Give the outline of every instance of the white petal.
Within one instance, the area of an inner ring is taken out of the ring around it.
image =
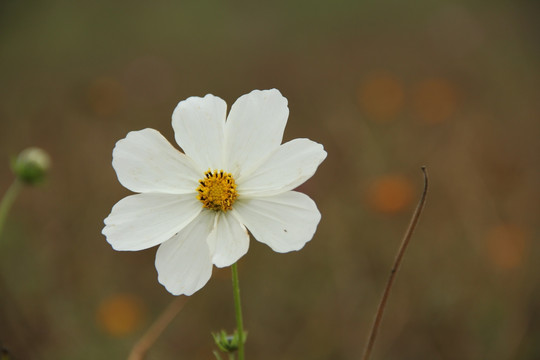
[[[201,212],[202,206],[195,193],[186,195],[154,194],[145,193],[133,195],[126,197],[115,204],[109,216],[104,220],[105,226],[102,232],[115,250],[140,250],[152,247],[166,241],[186,226]]]
[[[314,202],[306,195],[298,192],[290,191],[275,196],[237,200],[234,205],[238,218],[251,232],[255,239],[268,245],[276,252],[287,252],[301,249],[314,235],[321,216]]]
[[[177,142],[182,148],[187,156],[193,159],[199,166],[201,171],[204,172],[210,168],[213,170],[223,168],[223,151],[224,131],[227,107],[225,101],[218,97],[208,94],[204,98],[196,97],[191,97],[179,103],[175,109],[172,116],[172,124],[175,134],[175,138]]]
[[[206,216],[199,216],[172,238],[160,246],[156,254],[155,266],[158,272],[158,281],[165,286],[168,291],[175,295],[191,295],[203,287],[211,277],[212,267],[211,255],[206,240],[211,229],[213,218]]]
[[[252,173],[239,179],[238,182],[238,190],[241,196],[264,196],[273,195],[294,189],[312,176],[321,162],[326,158],[327,154],[322,145],[307,139],[296,139],[282,145],[258,168]]]
[[[155,192],[179,194],[193,192],[197,187],[201,173],[193,162],[169,143],[159,132],[153,129],[146,129],[131,132],[123,139],[118,141],[113,151],[113,166],[122,185],[132,191],[137,192]]]
[[[231,172],[236,178],[240,178],[243,172],[248,172],[276,150],[281,143],[289,112],[286,98],[276,89],[262,91],[255,90],[248,94],[240,97],[232,106],[225,127],[225,135],[226,171]]]
[[[247,253],[249,245],[249,236],[246,229],[233,215],[234,209],[226,213],[218,212],[215,221],[214,227],[208,238],[208,243],[213,254],[212,261],[217,267],[224,267],[232,265]]]

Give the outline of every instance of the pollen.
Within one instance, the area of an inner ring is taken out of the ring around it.
[[[202,203],[204,208],[206,208],[217,211],[227,211],[232,209],[232,206],[238,196],[234,179],[230,173],[227,173],[222,170],[217,170],[211,171],[210,169],[205,173],[205,177],[199,181],[199,187],[196,189],[198,193],[197,197]]]

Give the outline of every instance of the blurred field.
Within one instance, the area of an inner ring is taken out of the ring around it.
[[[0,342],[18,359],[124,359],[136,340],[173,298],[158,282],[154,264],[155,249],[135,253],[113,251],[100,232],[112,205],[128,193],[118,182],[110,162],[114,143],[132,130],[153,127],[173,141],[170,117],[177,102],[190,96],[212,93],[232,104],[237,97],[254,89],[278,88],[289,100],[290,116],[284,140],[305,136],[323,144],[329,155],[315,176],[300,189],[315,199],[323,216],[316,237],[299,253],[277,254],[255,240],[239,265],[249,359],[314,360],[359,359],[396,250],[422,187],[420,165],[426,165],[432,179],[427,205],[395,284],[372,359],[540,359],[540,273],[539,269],[540,161],[540,89],[539,4],[536,0],[502,1],[288,1],[258,2],[236,1],[93,1],[0,2],[0,194],[7,189],[12,180],[8,159],[27,146],[39,146],[49,151],[54,161],[50,179],[44,187],[24,190],[12,210],[5,232],[0,239]],[[149,354],[148,359],[212,359],[212,331],[235,327],[229,269],[216,271],[209,284],[193,296]]]

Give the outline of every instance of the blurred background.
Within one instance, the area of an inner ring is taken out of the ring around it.
[[[540,57],[540,3],[534,0],[453,1],[250,1],[85,1],[0,2],[0,194],[6,191],[13,179],[8,160],[28,146],[39,146],[49,151],[54,165],[45,186],[24,189],[13,208],[0,241],[0,342],[17,359],[122,359],[173,298],[158,282],[154,263],[155,249],[138,252],[115,252],[101,234],[104,219],[117,201],[130,193],[117,182],[110,159],[115,142],[134,129],[155,128],[173,142],[170,114],[180,99],[212,93],[232,104],[238,97],[255,89],[277,88],[289,99],[290,115],[284,141],[303,136],[324,144],[329,155],[316,175],[300,188],[316,201],[323,217],[315,237],[301,252],[278,254],[252,239],[249,253],[240,262],[248,359],[359,359],[396,251],[422,189],[421,165],[426,165],[432,180],[426,207],[391,294],[372,359],[540,359],[539,183]],[[180,314],[154,346],[146,359],[213,359],[211,332],[235,327],[229,269],[216,270],[209,284],[190,298]]]

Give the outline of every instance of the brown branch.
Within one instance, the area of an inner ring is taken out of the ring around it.
[[[167,327],[181,310],[187,301],[187,297],[176,297],[169,305],[135,344],[127,360],[143,360],[149,350]]]
[[[424,187],[422,195],[418,204],[414,212],[408,227],[402,240],[401,245],[396,256],[392,269],[380,302],[377,311],[372,329],[368,341],[362,360],[368,360],[370,356],[377,334],[379,326],[381,322],[384,311],[389,294],[397,272],[401,263],[403,256],[411,238],[423,209],[428,189],[428,177],[426,168],[423,165],[422,170],[424,177]]]

